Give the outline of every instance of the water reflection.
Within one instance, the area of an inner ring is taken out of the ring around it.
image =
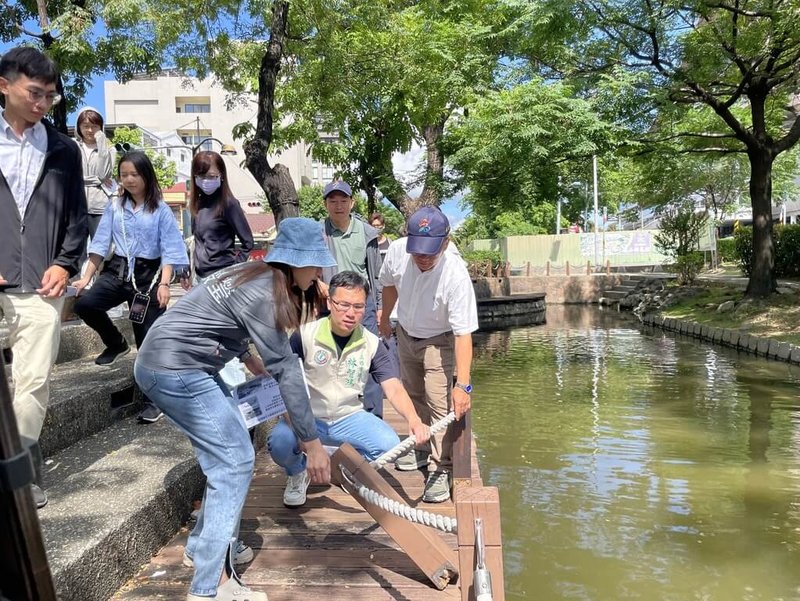
[[[644,333],[617,315],[584,308],[548,307],[548,325],[478,335],[476,339],[474,423],[485,481],[501,489],[508,599],[665,600],[800,599],[800,501],[800,404],[797,400],[800,370],[785,364],[768,362],[653,331]]]

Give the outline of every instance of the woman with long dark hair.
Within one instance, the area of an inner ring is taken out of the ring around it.
[[[192,161],[191,180],[190,209],[192,217],[192,232],[194,239],[193,265],[196,276],[202,279],[221,269],[237,263],[246,261],[253,246],[253,236],[243,211],[238,201],[233,195],[229,186],[226,166],[222,156],[213,151],[203,151],[196,154]],[[235,242],[238,237],[241,247],[237,250]],[[186,289],[189,282],[182,282]]]
[[[106,348],[95,360],[96,364],[106,366],[113,364],[119,357],[129,352],[129,344],[105,312],[127,300],[131,308],[130,317],[137,347],[140,348],[152,324],[165,311],[170,298],[170,283],[175,265],[184,265],[188,263],[185,246],[172,211],[163,200],[154,169],[147,155],[139,151],[132,151],[122,156],[118,168],[118,177],[123,193],[106,208],[90,246],[88,266],[82,278],[74,283],[79,297],[74,308],[77,315],[100,335]],[[139,415],[139,421],[151,424],[163,415],[152,403],[146,402],[145,408]],[[99,278],[89,290],[82,294],[110,250],[113,241],[115,253],[105,263]]]
[[[316,284],[323,268],[336,264],[323,239],[320,224],[308,218],[284,218],[272,248],[264,261],[237,265],[215,272],[180,300],[153,327],[138,354],[134,372],[139,386],[189,438],[207,481],[200,514],[186,545],[184,562],[194,566],[195,571],[187,600],[247,598],[251,601],[266,601],[266,594],[249,590],[241,583],[234,569],[239,518],[253,473],[254,451],[243,417],[232,401],[230,390],[217,374],[232,357],[240,357],[251,372],[262,375],[267,371],[277,381],[294,431],[307,455],[307,471],[313,483],[324,483],[330,479],[330,461],[318,438],[299,359],[292,351],[287,332],[300,326],[304,316],[312,320],[322,308],[322,296]],[[251,341],[261,358],[247,352]]]
[[[190,205],[193,240],[192,263],[193,273],[180,279],[182,287],[187,291],[193,284],[192,275],[200,282],[217,271],[237,263],[246,262],[253,247],[253,236],[241,206],[230,190],[226,167],[222,155],[211,151],[203,151],[196,154],[192,161]],[[220,375],[228,386],[233,387],[244,382],[246,378],[242,364],[238,358],[234,358],[220,371]],[[236,248],[236,238],[240,241],[240,249]]]

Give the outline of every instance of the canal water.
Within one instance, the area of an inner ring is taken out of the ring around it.
[[[800,600],[800,368],[767,361],[655,330],[643,331],[628,319],[593,308],[548,306],[547,325],[477,334],[475,341],[473,423],[484,484],[500,487],[507,599],[536,601],[573,600]]]

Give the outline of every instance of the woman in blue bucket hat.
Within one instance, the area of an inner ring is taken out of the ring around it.
[[[293,427],[307,454],[309,475],[315,484],[330,480],[330,460],[319,441],[299,361],[290,348],[287,331],[299,327],[304,315],[313,320],[323,302],[316,284],[322,268],[336,265],[324,241],[320,224],[308,218],[287,218],[282,221],[272,248],[263,261],[235,265],[215,273],[181,299],[153,325],[137,356],[134,373],[138,385],[149,398],[188,436],[207,481],[201,511],[186,546],[185,563],[193,564],[195,570],[187,600],[238,600],[244,592],[250,601],[266,601],[266,594],[246,589],[233,568],[244,553],[251,560],[253,552],[237,543],[238,523],[254,469],[254,451],[243,418],[218,372],[232,357],[239,357],[253,374],[268,373],[277,381]],[[247,353],[251,341],[261,358]]]

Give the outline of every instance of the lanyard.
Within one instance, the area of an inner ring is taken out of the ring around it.
[[[137,293],[149,296],[159,277],[161,269],[160,266],[154,275],[153,279],[146,293],[139,290],[136,281],[134,269],[134,259],[131,255],[130,250],[130,245],[128,241],[124,216],[124,204],[121,198],[120,203],[121,226],[129,272],[133,288]]]

